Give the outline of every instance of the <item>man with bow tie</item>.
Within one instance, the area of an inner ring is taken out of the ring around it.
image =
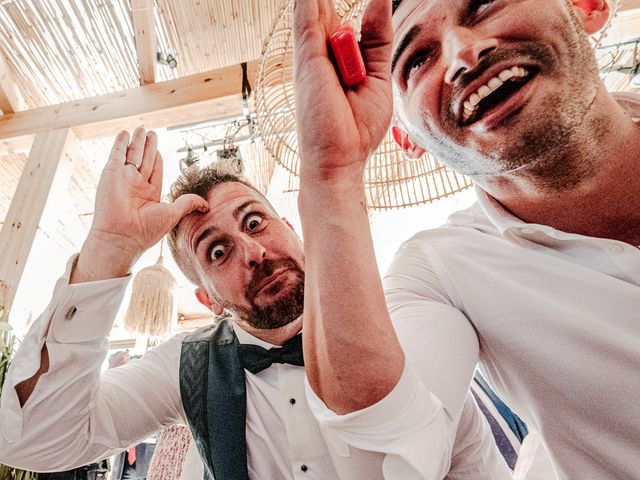
[[[383,479],[383,455],[338,445],[327,445],[306,401],[301,339],[304,280],[303,244],[288,223],[279,217],[264,196],[240,178],[208,168],[186,171],[172,188],[170,204],[160,203],[162,168],[155,133],[137,129],[130,140],[126,131],[118,135],[97,191],[94,223],[79,255],[71,260],[65,276],[58,282],[49,309],[37,320],[21,346],[5,385],[0,412],[0,462],[40,471],[65,469],[114,454],[172,424],[189,424],[207,474],[219,480],[252,479]],[[171,338],[133,363],[100,374],[100,366],[107,351],[107,337],[123,297],[133,263],[147,249],[158,242],[168,231],[170,247],[180,269],[196,286],[196,298],[218,315],[226,311],[233,315],[214,326]],[[499,455],[488,428],[470,396],[464,407],[451,460],[450,479],[469,471],[473,480],[510,478],[505,462],[494,462],[486,469],[486,459],[495,460]],[[327,245],[327,256],[336,247]]]

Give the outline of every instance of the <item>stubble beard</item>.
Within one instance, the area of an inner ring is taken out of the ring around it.
[[[245,296],[251,306],[249,309],[238,307],[226,306],[238,319],[243,321],[253,328],[267,330],[280,328],[294,321],[302,315],[304,303],[304,272],[298,263],[291,258],[275,260],[266,260],[255,269],[253,277],[246,289]],[[276,297],[267,299],[264,303],[256,301],[257,292],[257,286],[265,278],[270,276],[277,268],[289,268],[288,276],[293,274],[294,278],[287,282],[282,289],[286,289],[285,295],[280,292]]]

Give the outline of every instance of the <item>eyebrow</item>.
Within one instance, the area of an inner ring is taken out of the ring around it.
[[[193,250],[197,251],[199,244],[205,239],[219,229],[215,226],[211,226],[207,228],[198,236],[193,245],[194,245]],[[254,204],[260,204],[260,202],[253,200],[249,200],[234,209],[232,216],[237,220],[241,213],[249,207]]]
[[[418,36],[422,29],[420,25],[414,25],[404,36],[399,43],[399,44],[393,55],[391,65],[391,71],[394,71],[399,59],[402,54],[413,40]]]
[[[217,230],[218,230],[217,227],[212,226],[207,228],[197,237],[197,238],[194,243],[194,247],[193,248],[194,252],[197,252],[200,243],[206,238]]]
[[[245,202],[236,208],[232,213],[233,217],[237,220],[241,213],[249,207],[254,204],[258,204],[261,203],[256,200],[247,200],[249,201]]]

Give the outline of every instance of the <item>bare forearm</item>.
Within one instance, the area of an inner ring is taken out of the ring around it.
[[[49,360],[47,347],[45,343],[42,349],[41,354],[41,362],[40,367],[36,373],[30,378],[16,385],[15,387],[21,407],[24,405],[31,395],[40,377],[49,370]]]
[[[388,314],[376,262],[362,188],[359,184],[318,182],[303,179],[299,201],[305,245],[305,314],[304,319],[305,345],[305,362],[310,385],[329,407],[340,414],[368,407],[385,397],[397,384],[404,366],[404,357]]]

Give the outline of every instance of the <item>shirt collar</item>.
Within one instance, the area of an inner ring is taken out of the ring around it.
[[[520,237],[529,235],[538,232],[550,237],[557,239],[561,239],[564,235],[573,236],[569,234],[564,234],[549,226],[537,224],[529,224],[523,221],[509,212],[495,199],[486,192],[476,185],[475,188],[479,206],[493,225],[494,225],[503,237],[508,237],[512,235]],[[627,114],[635,121],[640,122],[640,95],[637,94],[624,92],[625,93],[613,93],[612,95]]]
[[[236,335],[239,341],[239,343],[244,344],[257,345],[266,349],[276,347],[276,345],[270,343],[260,339],[251,334],[243,329],[233,320],[232,324]]]

